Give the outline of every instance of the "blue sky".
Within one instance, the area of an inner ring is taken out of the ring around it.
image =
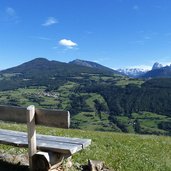
[[[68,62],[77,59],[81,59],[93,61],[112,68],[139,67],[149,67],[156,61],[166,65],[171,63],[171,0],[1,0],[0,11],[0,69],[4,69],[10,67],[15,66],[38,57],[44,57],[50,60],[55,60],[64,62]]]

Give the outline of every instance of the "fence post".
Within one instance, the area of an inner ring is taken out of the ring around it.
[[[36,136],[35,121],[35,106],[31,105],[32,106],[28,106],[27,109],[27,123],[28,139],[28,147],[29,163],[29,167],[31,171],[33,170],[33,164],[32,159],[33,155],[37,152],[36,145]]]

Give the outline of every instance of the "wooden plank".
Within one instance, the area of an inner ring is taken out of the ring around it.
[[[63,128],[69,128],[70,126],[70,115],[69,111],[50,110],[45,109],[36,109],[36,124],[41,125],[56,127]],[[0,106],[0,120],[7,121],[15,122],[20,123],[27,123],[27,119],[26,114],[27,108],[18,107],[14,106]]]
[[[37,140],[37,149],[41,151],[48,151],[61,153],[65,154],[69,154],[70,155],[75,153],[81,150],[82,149],[82,145],[74,144],[64,143],[60,142],[56,143],[57,142]],[[28,145],[27,138],[22,138],[18,136],[19,137],[12,137],[8,135],[0,135],[0,143],[7,144],[7,145],[11,145],[19,147],[28,147]]]
[[[85,148],[91,144],[91,139],[74,138],[67,137],[55,136],[47,135],[37,134],[37,139],[39,139],[43,141],[43,140],[56,142],[56,143],[60,142],[64,143],[77,144],[82,145],[82,148]],[[24,132],[12,131],[10,130],[0,129],[0,134],[3,134],[13,136],[27,137],[27,134]]]
[[[19,107],[15,106],[2,106],[1,104],[0,109],[0,120],[7,121],[22,123],[26,123],[27,121],[26,114],[26,110],[27,112],[26,108]]]
[[[58,136],[54,136],[48,135],[49,136],[38,134],[37,135],[37,139],[39,139],[47,141],[52,141],[57,143],[60,142],[66,143],[75,144],[81,145],[83,149],[87,147],[91,144],[91,139],[86,139],[76,138],[62,137]]]
[[[39,134],[38,136],[37,134],[37,147],[39,150],[46,151],[58,152],[61,153],[70,154],[70,155],[75,153],[79,151],[85,147],[85,145],[83,145],[84,139],[86,144],[88,141],[90,145],[91,141],[92,140],[87,139],[71,138],[61,137],[51,136],[47,136]],[[11,145],[22,147],[27,147],[28,145],[27,138],[27,134],[24,132],[13,131],[0,129],[0,141],[1,143],[5,143]],[[56,142],[55,140],[56,137]]]
[[[38,144],[37,148],[40,150],[49,152],[48,151],[56,152],[64,154],[68,154],[71,155],[81,150],[82,150],[82,145],[76,144],[65,143],[59,142],[58,143],[50,141],[38,140]]]
[[[26,132],[16,131],[4,129],[0,129],[0,136],[1,134],[4,135],[2,134],[13,136],[17,136],[26,137],[27,139],[27,133]]]
[[[28,142],[28,148],[29,162],[30,170],[33,170],[33,166],[32,159],[33,155],[36,154],[37,150],[36,141],[36,135],[35,120],[35,107],[32,105],[28,107],[27,110],[27,126]]]
[[[63,111],[42,109],[36,109],[36,124],[39,124],[49,126],[63,128],[69,128],[70,126],[70,115],[69,111]]]

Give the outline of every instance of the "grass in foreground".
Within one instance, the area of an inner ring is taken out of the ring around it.
[[[96,160],[100,160],[104,161],[107,166],[116,171],[171,171],[171,137],[157,136],[142,135],[128,134],[118,133],[100,132],[77,130],[73,130],[71,129],[67,130],[54,128],[50,128],[38,126],[37,128],[37,132],[40,133],[54,135],[75,137],[88,138],[92,139],[92,143],[90,147],[78,153],[73,156],[73,162],[75,163],[77,162],[81,164],[86,164],[88,159]],[[1,123],[0,128],[18,130],[22,131],[26,131],[26,126],[19,124],[11,124]],[[4,145],[0,145],[0,151],[8,151],[13,152],[9,148],[9,146]],[[23,153],[23,149],[15,148],[11,147],[15,153]]]

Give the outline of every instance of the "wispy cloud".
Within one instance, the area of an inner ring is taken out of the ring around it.
[[[66,39],[61,39],[59,42],[59,44],[66,47],[70,49],[75,48],[73,47],[78,46],[78,44],[70,40]]]
[[[167,4],[166,6],[164,5],[154,5],[153,7],[159,10],[167,10],[168,8]]]
[[[52,17],[48,17],[42,25],[43,26],[50,26],[58,23],[58,20],[56,18]]]
[[[52,40],[50,38],[39,36],[31,36],[31,38],[42,40]]]
[[[130,44],[143,45],[145,44],[145,41],[143,40],[134,40],[136,41],[131,41],[129,42]]]
[[[38,39],[43,40],[52,40],[50,38],[44,37],[37,37]]]
[[[90,35],[94,33],[91,31],[85,31],[85,34]]]
[[[16,16],[16,13],[14,9],[10,7],[7,7],[6,9],[6,13],[7,15],[12,17]]]
[[[146,43],[152,39],[152,37],[150,36],[142,36],[144,37],[140,36],[142,37],[138,40],[134,40],[129,42],[130,44],[141,45],[145,45],[145,43]]]
[[[20,20],[14,8],[10,7],[9,7],[5,8],[5,10],[1,13],[0,20],[0,21],[5,22],[13,22],[18,23]]]

